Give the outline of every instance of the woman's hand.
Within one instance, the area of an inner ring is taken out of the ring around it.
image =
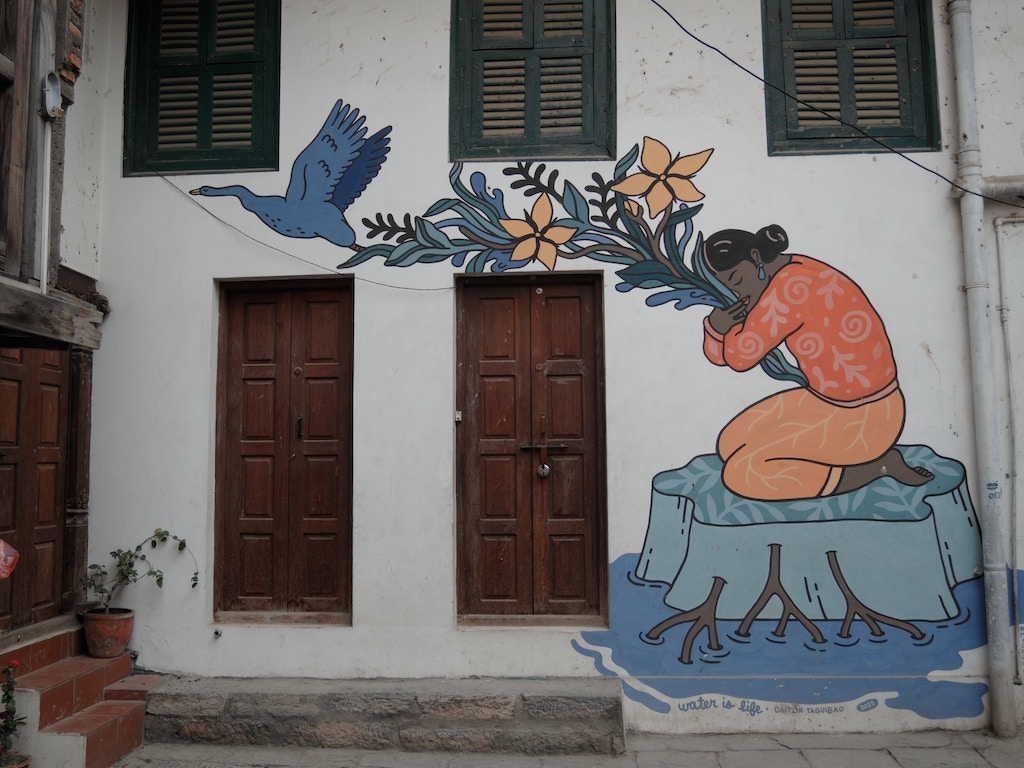
[[[733,326],[742,323],[746,313],[746,304],[741,300],[725,308],[714,308],[708,317],[708,322],[711,328],[718,333],[724,336]]]

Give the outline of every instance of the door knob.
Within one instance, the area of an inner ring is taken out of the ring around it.
[[[545,478],[550,475],[551,469],[550,465],[546,463],[541,463],[537,468],[537,475],[542,478]]]

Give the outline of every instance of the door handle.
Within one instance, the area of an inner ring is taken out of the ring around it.
[[[298,440],[303,438],[303,418],[300,414],[297,418],[296,428]]]

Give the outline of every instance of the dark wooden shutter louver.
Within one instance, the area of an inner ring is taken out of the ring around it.
[[[595,50],[595,0],[568,2],[560,0],[470,0],[471,13],[465,15],[460,35],[472,41],[463,70],[470,80],[462,97],[466,124],[458,127],[467,145],[481,147],[481,157],[493,150],[497,154],[520,154],[520,150],[531,147],[535,156],[543,146],[557,157],[560,146],[593,146],[598,129],[606,123],[603,114],[598,121],[592,117],[596,88],[599,97],[608,91],[604,79],[597,83],[599,62],[603,62],[607,50]]]
[[[201,15],[199,0],[164,0],[161,11],[161,57],[182,57],[181,65],[168,63],[167,70],[172,72],[180,66],[189,67],[187,60],[194,57],[196,66],[206,64],[210,74],[207,81],[195,76],[165,75],[161,77],[157,135],[159,148],[200,149],[207,147],[246,147],[252,144],[253,90],[253,70],[238,71],[238,55],[253,54],[255,47],[255,0],[218,0],[213,29],[204,30],[200,23]],[[225,54],[235,54],[230,63],[222,62]],[[209,130],[201,131],[201,113],[209,117],[202,122]]]
[[[854,147],[869,148],[872,143],[862,132],[881,138],[894,138],[904,146],[935,142],[925,136],[930,130],[930,116],[924,114],[924,69],[919,39],[907,31],[920,29],[920,20],[916,15],[916,4],[924,0],[774,0],[780,16],[776,24],[770,11],[766,11],[766,72],[770,81],[779,83],[795,100],[770,90],[766,92],[770,116],[777,109],[785,115],[784,126],[771,128],[773,146],[798,138],[838,140],[834,152]]]
[[[139,24],[152,30],[153,51],[143,44],[134,56],[149,71],[148,83],[142,83],[133,108],[150,110],[148,128],[144,114],[133,119],[144,135],[133,139],[139,146],[125,163],[127,172],[192,165],[191,169],[267,167],[266,157],[276,162],[277,47],[275,23],[269,36],[270,19],[276,19],[275,0],[161,0],[157,2],[136,4]],[[273,126],[260,117],[272,106]]]
[[[169,75],[159,78],[157,144],[159,150],[195,148],[198,144],[199,128],[198,102],[200,81],[197,75]],[[200,34],[200,13],[199,0],[165,0],[161,7],[159,35],[159,57],[195,57],[199,56]]]
[[[808,50],[794,52],[794,75],[797,117],[798,127],[836,126],[836,119],[841,117],[841,105],[838,57],[835,51]]]

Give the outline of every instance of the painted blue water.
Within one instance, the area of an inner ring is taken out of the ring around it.
[[[721,651],[711,651],[706,630],[694,642],[691,664],[680,663],[680,652],[690,621],[664,632],[660,646],[643,641],[640,636],[675,612],[663,602],[668,585],[640,581],[631,574],[639,555],[631,554],[618,558],[611,566],[611,624],[609,630],[581,632],[584,644],[609,651],[611,662],[632,678],[670,698],[688,701],[677,705],[686,708],[709,708],[719,705],[713,694],[806,707],[824,707],[854,701],[878,692],[888,692],[880,702],[862,701],[862,709],[880,705],[909,710],[929,719],[978,716],[984,711],[983,698],[989,687],[984,683],[926,679],[931,672],[957,670],[961,665],[960,652],[985,646],[984,597],[982,579],[966,581],[953,590],[962,612],[953,620],[913,623],[925,636],[916,640],[904,630],[881,624],[883,635],[873,637],[864,621],[854,621],[849,639],[839,637],[841,621],[814,621],[826,640],[819,645],[802,625],[791,619],[782,638],[773,635],[778,620],[756,620],[748,638],[736,635],[739,621],[717,623]],[[623,680],[625,694],[656,711],[666,712],[672,707]],[[594,659],[596,668],[605,675],[613,675],[599,652],[573,641],[576,650]]]

